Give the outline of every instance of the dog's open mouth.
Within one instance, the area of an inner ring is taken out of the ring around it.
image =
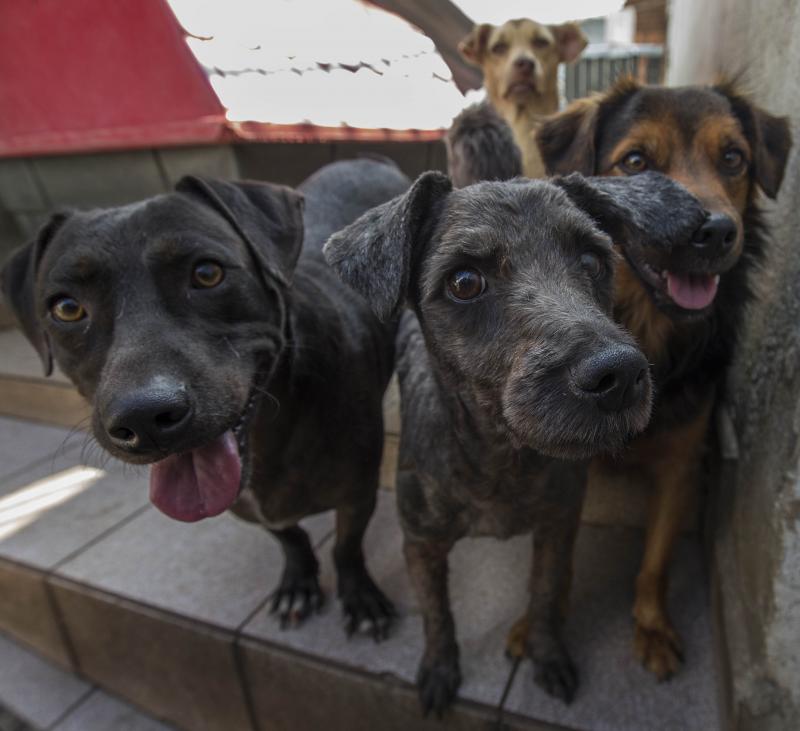
[[[642,280],[654,290],[682,310],[698,312],[707,308],[713,303],[717,293],[720,275],[715,273],[703,272],[675,272],[667,270],[658,270],[644,261],[637,261],[630,257],[626,257]]]
[[[194,522],[221,514],[235,502],[240,493],[242,473],[242,457],[246,449],[247,422],[252,411],[255,398],[251,396],[237,424],[210,442],[189,451],[170,455],[151,465],[149,499],[159,510],[171,518],[184,522]]]

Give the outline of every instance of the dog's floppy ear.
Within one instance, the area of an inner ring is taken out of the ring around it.
[[[479,66],[483,61],[487,48],[487,44],[489,36],[494,27],[492,24],[480,24],[474,26],[470,32],[458,45],[458,49],[465,60],[474,65]]]
[[[52,215],[50,219],[40,230],[36,238],[13,253],[0,272],[0,285],[5,299],[29,340],[36,350],[41,360],[45,376],[51,375],[53,368],[52,355],[46,334],[40,325],[35,296],[38,267],[45,249],[56,233],[70,214],[65,212],[60,212]]]
[[[577,23],[572,22],[568,22],[558,25],[552,25],[548,26],[555,39],[560,61],[568,64],[576,59],[588,44],[587,38]]]
[[[777,196],[781,185],[787,161],[792,144],[792,137],[788,118],[771,115],[734,90],[731,84],[723,83],[715,88],[727,97],[751,147],[753,155],[752,165],[754,178],[766,195],[773,199]]]
[[[285,186],[253,181],[234,182],[206,179],[195,176],[184,176],[176,186],[176,191],[196,196],[226,219],[243,240],[259,266],[282,284],[286,285],[290,283],[302,246],[304,232],[303,221],[303,197],[299,192]]]
[[[593,175],[596,171],[596,157],[595,140],[597,131],[599,103],[594,97],[576,101],[564,111],[545,120],[534,135],[548,175],[578,172],[584,175]]]
[[[601,172],[598,168],[601,163],[597,156],[597,145],[602,133],[604,122],[614,110],[620,107],[642,88],[632,77],[622,77],[606,92],[575,101],[565,110],[546,119],[535,133],[535,138],[548,175],[563,174],[578,172],[584,175],[595,175]]]
[[[553,179],[553,183],[563,189],[574,203],[594,219],[600,229],[610,236],[613,241],[620,243],[632,241],[668,248],[688,242],[705,221],[707,214],[700,202],[679,183],[659,173],[651,171],[628,177],[601,177],[585,178],[579,174]]]
[[[363,296],[379,319],[386,322],[397,316],[408,295],[410,277],[415,264],[415,255],[424,244],[432,223],[432,214],[438,203],[452,191],[451,180],[439,172],[428,172],[422,174],[405,194],[368,211],[353,223],[330,237],[323,249],[324,256],[343,281]]]

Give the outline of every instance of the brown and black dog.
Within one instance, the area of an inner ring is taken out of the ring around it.
[[[764,229],[756,200],[758,187],[772,199],[778,194],[792,141],[788,122],[757,107],[729,83],[681,88],[645,87],[624,79],[605,94],[578,101],[545,123],[537,132],[537,141],[549,175],[576,171],[586,175],[627,176],[654,169],[680,182],[701,201],[711,217],[690,245],[671,248],[650,247],[639,252],[624,250],[616,275],[615,318],[634,334],[650,362],[657,395],[651,423],[621,460],[594,461],[594,475],[642,470],[653,487],[643,563],[637,580],[634,610],[636,655],[661,680],[675,673],[682,660],[681,643],[666,609],[667,568],[674,541],[693,499],[697,475],[715,395],[731,357],[751,288],[750,276],[765,247]],[[520,625],[509,639],[509,651],[517,649]]]
[[[539,122],[545,117],[558,111],[557,71],[559,63],[575,61],[588,43],[578,24],[544,25],[530,19],[515,19],[498,26],[479,24],[459,43],[459,51],[466,60],[482,69],[488,100],[511,128],[516,142],[522,152],[523,171],[526,176],[535,178],[544,177],[544,167],[532,134]]]

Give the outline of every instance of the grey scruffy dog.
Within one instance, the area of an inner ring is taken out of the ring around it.
[[[3,291],[49,371],[53,357],[92,405],[92,428],[99,445],[124,462],[151,465],[150,498],[161,511],[178,520],[196,521],[231,509],[244,518],[262,523],[280,541],[285,557],[284,572],[272,602],[283,623],[300,621],[322,603],[317,561],[309,538],[297,521],[324,510],[336,510],[335,562],[339,593],[350,632],[365,622],[378,637],[385,634],[392,615],[392,606],[368,574],[361,542],[375,504],[383,439],[381,397],[393,369],[394,327],[381,325],[362,298],[343,284],[325,262],[320,251],[327,238],[366,210],[403,192],[411,183],[393,164],[360,159],[327,165],[295,190],[278,185],[183,178],[174,192],[118,208],[56,214],[35,240],[15,254],[2,271]]]
[[[426,644],[417,679],[423,710],[441,713],[454,698],[460,682],[459,655],[447,590],[448,552],[464,535],[510,536],[532,530],[534,544],[527,652],[535,664],[537,682],[548,692],[569,702],[577,688],[577,673],[561,638],[571,577],[572,554],[585,489],[587,457],[602,451],[616,451],[648,424],[652,391],[646,361],[631,337],[611,320],[613,252],[611,240],[667,246],[690,238],[706,217],[697,201],[677,184],[655,173],[624,179],[585,179],[577,175],[554,181],[487,182],[454,191],[447,176],[427,172],[402,196],[372,210],[330,239],[323,252],[341,277],[364,296],[381,319],[392,320],[408,302],[396,341],[403,417],[397,496],[404,536],[404,553],[424,618]]]

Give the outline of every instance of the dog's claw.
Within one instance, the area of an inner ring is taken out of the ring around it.
[[[340,595],[345,622],[345,630],[349,638],[359,631],[371,635],[376,642],[380,642],[388,637],[391,625],[396,613],[392,603],[367,575],[346,589]]]
[[[279,586],[273,594],[269,613],[277,615],[282,629],[298,626],[313,613],[319,612],[324,604],[324,595],[319,585],[317,576],[290,577],[284,576]]]

